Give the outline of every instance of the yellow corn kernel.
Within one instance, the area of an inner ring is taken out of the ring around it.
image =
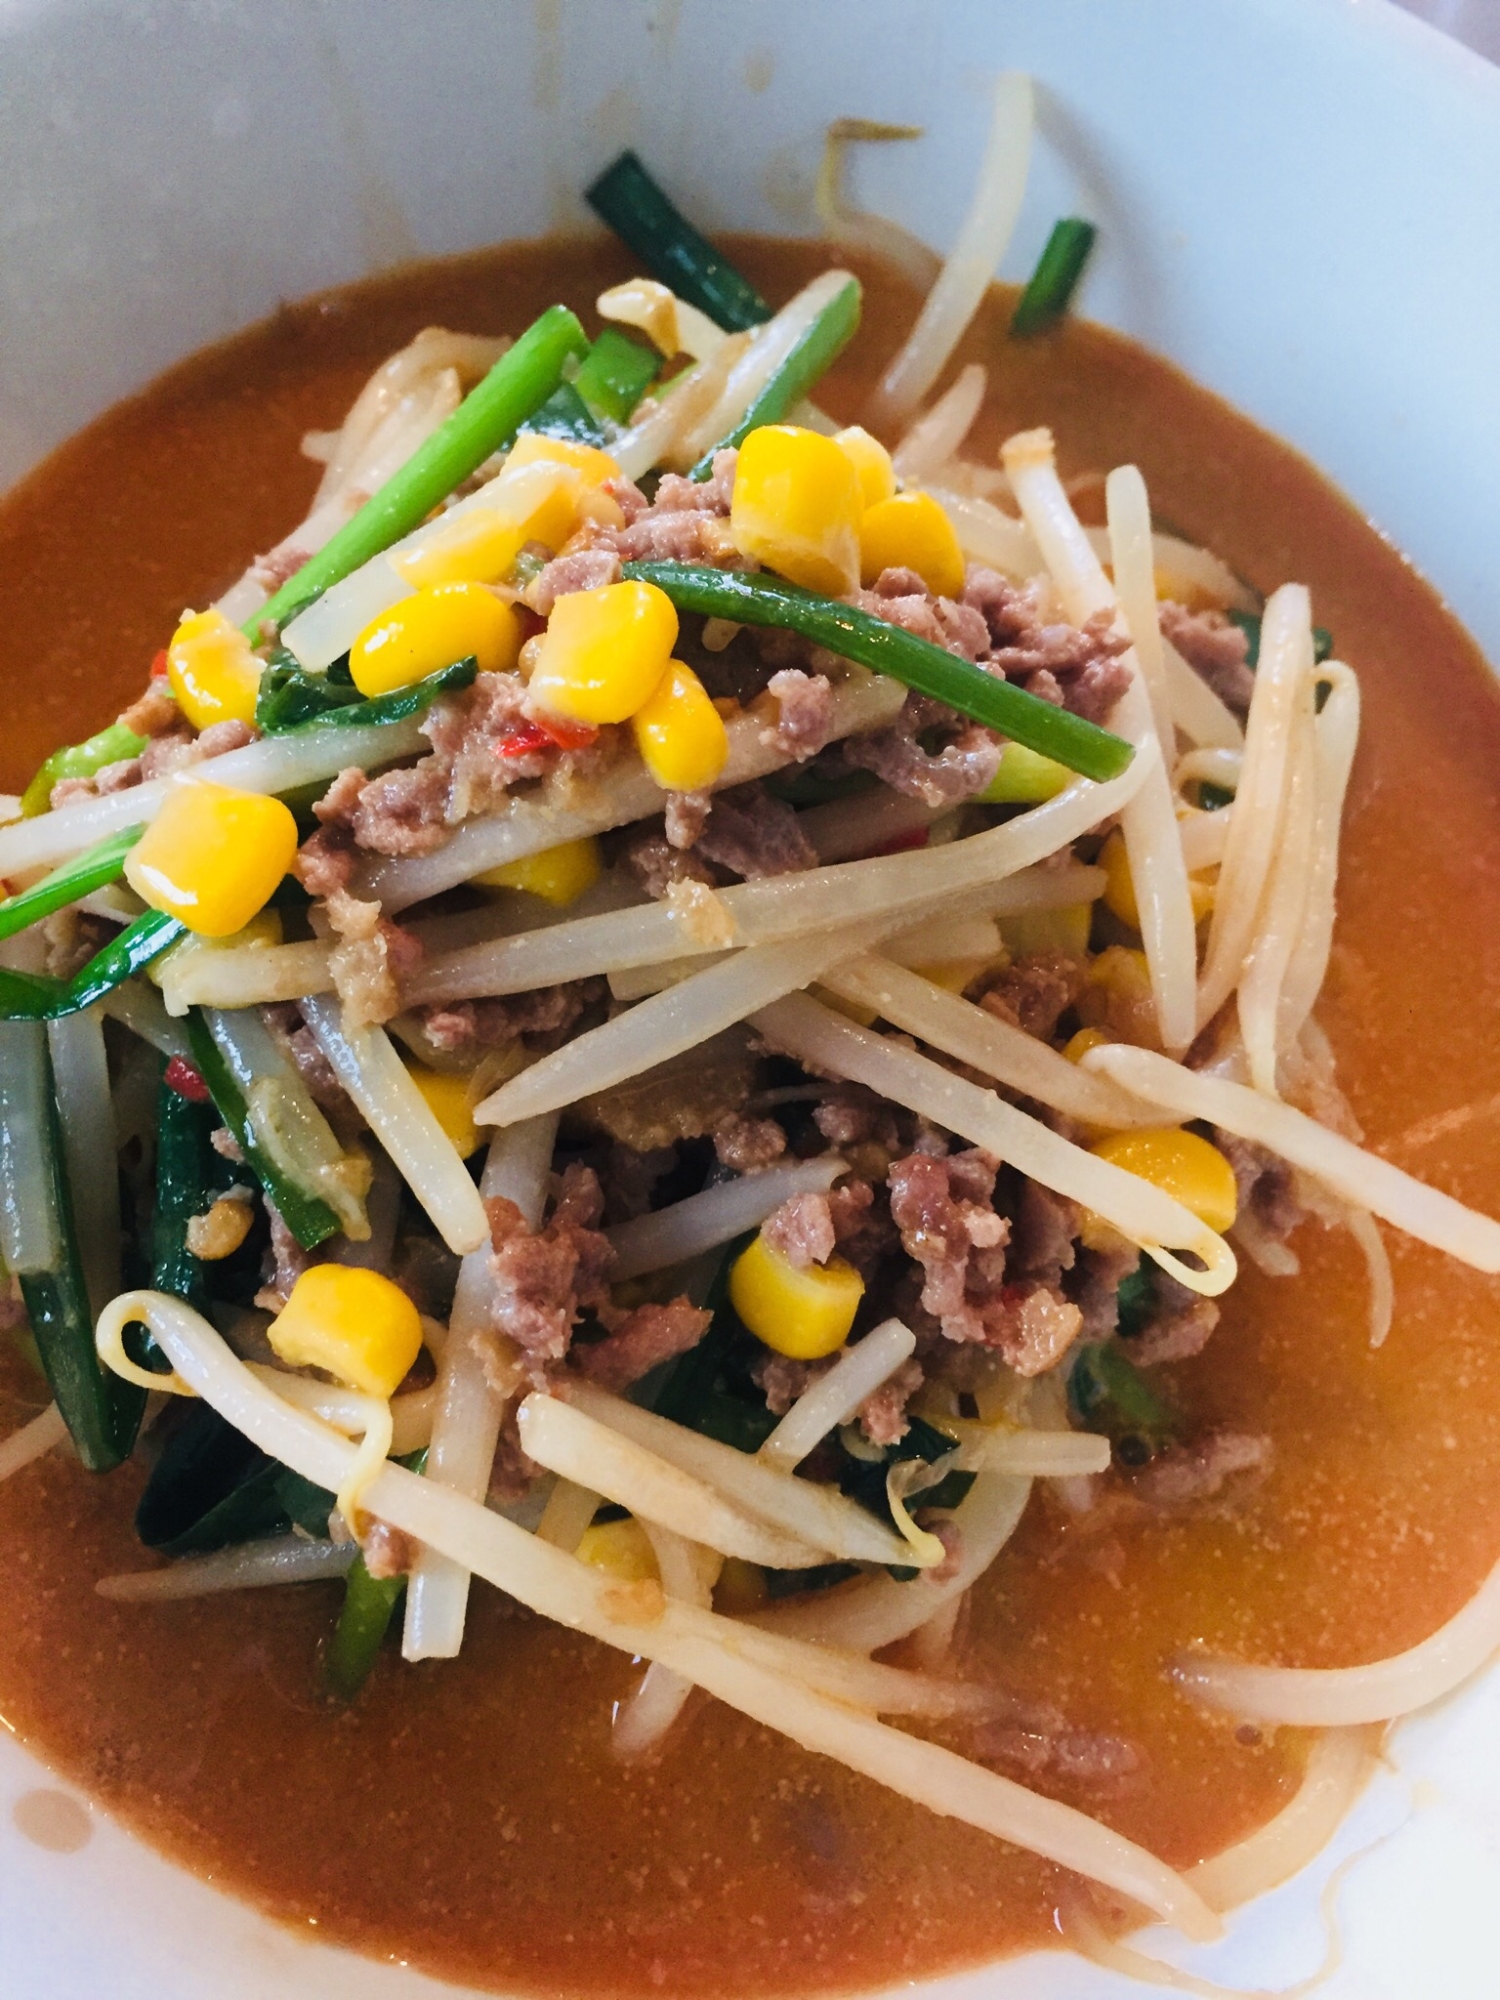
[[[1140,928],[1140,916],[1123,832],[1117,827],[1108,836],[1099,856],[1099,864],[1105,871],[1106,881],[1103,897],[1104,904],[1120,922],[1138,932]]]
[[[444,1134],[461,1157],[467,1159],[480,1144],[480,1136],[473,1119],[469,1100],[467,1075],[459,1072],[440,1072],[410,1061],[407,1069]]]
[[[245,928],[275,892],[297,851],[296,819],[281,800],[184,777],[173,786],[156,816],[126,860],[124,873],[131,887],[149,906],[169,913],[201,937],[222,938]]]
[[[1066,767],[1015,741],[1008,741],[1003,746],[998,770],[988,786],[978,796],[981,803],[996,804],[1041,803],[1057,795],[1074,779],[1075,774]]]
[[[667,791],[697,791],[713,784],[728,762],[729,744],[724,722],[695,673],[682,662],[673,658],[654,693],[634,715],[632,725],[638,752],[655,781]]]
[[[769,1591],[764,1572],[760,1566],[743,1559],[731,1557],[725,1559],[713,1591],[713,1609],[722,1615],[744,1615],[762,1609],[769,1600]]]
[[[597,486],[621,476],[620,466],[612,456],[603,450],[576,441],[545,436],[532,432],[522,432],[505,460],[503,471],[509,473],[539,462],[556,463],[569,467],[581,474],[587,483]]]
[[[423,1343],[419,1310],[405,1292],[380,1273],[355,1266],[326,1263],[310,1267],[297,1278],[285,1307],[266,1330],[273,1352],[290,1367],[316,1367],[348,1386],[375,1397],[390,1398],[413,1365]]]
[[[576,1550],[577,1558],[622,1582],[635,1583],[657,1580],[659,1575],[656,1559],[649,1540],[639,1521],[629,1515],[622,1519],[590,1525],[584,1532]]]
[[[964,560],[958,539],[944,509],[929,494],[905,491],[866,509],[860,529],[860,572],[863,583],[873,584],[884,569],[903,566],[915,571],[934,594],[957,598],[964,584]]]
[[[253,724],[262,668],[246,636],[218,610],[186,613],[167,649],[167,680],[184,714],[197,731],[227,720]]]
[[[1025,911],[999,918],[999,925],[1006,947],[1016,959],[1044,951],[1057,951],[1080,961],[1087,956],[1093,913],[1092,903],[1082,903],[1052,910]]]
[[[513,668],[521,645],[521,627],[515,611],[481,583],[451,582],[424,588],[378,615],[363,629],[350,648],[349,669],[356,688],[371,698],[412,684],[472,654],[483,673]]]
[[[1076,1064],[1081,1062],[1084,1056],[1095,1048],[1108,1045],[1110,1037],[1096,1027],[1086,1027],[1077,1031],[1060,1051],[1067,1060]]]
[[[482,886],[511,889],[539,896],[554,906],[565,907],[576,900],[597,881],[603,869],[597,838],[584,836],[509,863],[499,865],[470,878]]]
[[[1202,1137],[1183,1128],[1167,1127],[1115,1133],[1097,1142],[1091,1149],[1095,1155],[1145,1179],[1179,1201],[1210,1228],[1222,1234],[1233,1225],[1237,1210],[1237,1190],[1233,1170],[1223,1153]]]
[[[1191,876],[1188,879],[1189,896],[1195,924],[1200,923],[1213,912],[1216,899],[1216,882]]]
[[[840,1257],[799,1271],[759,1234],[736,1260],[730,1275],[729,1294],[732,1305],[747,1328],[769,1347],[791,1358],[814,1361],[842,1347],[851,1328],[865,1286],[857,1271]]]
[[[855,469],[862,505],[868,509],[892,497],[896,490],[896,478],[891,456],[884,446],[862,426],[849,426],[835,435],[834,441],[848,456]]]
[[[859,481],[852,460],[833,438],[792,425],[769,425],[750,431],[739,454],[729,523],[736,548],[805,588],[840,597],[853,589],[859,578],[859,523],[862,510]]]
[[[529,685],[530,706],[566,719],[596,726],[627,721],[652,697],[666,672],[678,634],[678,617],[669,597],[655,585],[639,581],[626,581],[559,597],[541,639]]]

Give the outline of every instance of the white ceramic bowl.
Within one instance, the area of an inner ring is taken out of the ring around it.
[[[1500,657],[1500,567],[1493,559],[1494,467],[1500,463],[1500,261],[1500,74],[1377,0],[670,0],[0,0],[0,484],[164,365],[299,295],[409,256],[438,254],[584,220],[577,192],[622,144],[636,142],[703,225],[810,232],[812,182],[825,121],[849,113],[926,124],[925,143],[860,161],[862,199],[944,246],[963,207],[982,137],[986,75],[1023,66],[1039,79],[1041,146],[1007,275],[1025,273],[1057,214],[1084,211],[1103,225],[1085,308],[1166,354],[1319,462],[1435,581],[1492,656]],[[278,1928],[158,1859],[93,1811],[77,1852],[48,1852],[19,1830],[16,1804],[51,1781],[10,1739],[0,1736],[0,1992],[6,1999],[251,2000],[453,1993],[400,1968],[358,1960]],[[1366,1797],[1335,1853],[1369,1847],[1340,1885],[1345,1951],[1326,1995],[1491,2000],[1500,1981],[1492,1918],[1500,1826],[1500,1684],[1494,1676],[1399,1733],[1399,1767]],[[1191,1962],[1232,1983],[1275,1987],[1312,1970],[1324,1949],[1317,1897],[1333,1858],[1238,1918],[1232,1942]],[[1052,1957],[1009,1964],[930,1988],[946,2000],[1097,2000],[1142,1989]]]

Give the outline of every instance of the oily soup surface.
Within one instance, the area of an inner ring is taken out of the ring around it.
[[[775,1993],[884,1984],[1051,1938],[1052,1871],[977,1834],[935,1819],[703,1701],[654,1769],[622,1772],[609,1759],[608,1716],[639,1670],[476,1589],[463,1658],[406,1668],[390,1649],[356,1707],[332,1712],[319,1695],[315,1652],[334,1619],[334,1585],[145,1608],[104,1603],[93,1579],[144,1561],[129,1525],[139,1474],[93,1480],[54,1457],[0,1489],[0,1711],[42,1755],[187,1864],[320,1934],[480,1984],[572,1992]],[[1347,1239],[1310,1223],[1297,1236],[1303,1276],[1273,1284],[1246,1268],[1206,1355],[1174,1373],[1192,1418],[1272,1435],[1274,1472],[1233,1511],[1142,1528],[1068,1529],[1041,1494],[973,1607],[964,1666],[1143,1748],[1145,1780],[1093,1810],[1181,1865],[1217,1850],[1268,1816],[1296,1783],[1297,1739],[1243,1742],[1172,1692],[1161,1662],[1190,1640],[1289,1664],[1356,1663],[1412,1644],[1457,1610],[1500,1552],[1500,1363],[1495,1284],[1396,1237],[1396,1327],[1379,1355],[1366,1348],[1363,1270]],[[1500,713],[1476,651],[1410,570],[1300,459],[1129,343],[1081,325],[1023,349],[1001,344],[1007,301],[992,300],[963,355],[992,362],[994,393],[976,448],[1038,421],[1055,427],[1065,472],[1138,461],[1160,520],[1215,548],[1261,588],[1300,578],[1363,682],[1366,724],[1351,794],[1338,936],[1322,1015],[1367,1139],[1395,1161],[1493,1213],[1500,1209],[1500,1090],[1492,1028],[1500,1003]],[[304,429],[334,426],[371,367],[425,324],[513,331],[556,296],[583,306],[627,267],[610,247],[528,246],[406,272],[301,308],[183,367],[82,434],[0,506],[0,636],[9,698],[0,785],[19,788],[46,751],[105,723],[134,693],[185,603],[200,607],[301,517],[318,473],[296,450]],[[865,332],[824,399],[847,417],[909,320],[911,299],[871,273]],[[776,300],[822,264],[808,247],[741,242],[732,253]],[[0,1407],[4,1429],[38,1407],[38,1385],[12,1371]]]

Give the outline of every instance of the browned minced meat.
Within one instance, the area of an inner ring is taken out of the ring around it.
[[[1164,601],[1159,608],[1161,631],[1192,668],[1232,711],[1243,717],[1248,712],[1256,678],[1247,663],[1248,635],[1219,611],[1191,612],[1173,601]]]
[[[889,568],[882,572],[872,588],[854,594],[853,602],[868,613],[943,648],[972,663],[981,660],[991,649],[991,635],[982,613],[967,603],[933,595],[916,572],[905,568]]]
[[[1140,1254],[1134,1245],[1120,1237],[1105,1246],[1096,1248],[1078,1247],[1076,1268],[1069,1289],[1083,1316],[1080,1336],[1090,1341],[1102,1341],[1115,1332],[1118,1325],[1118,1294],[1120,1283],[1138,1268]]]
[[[195,736],[185,727],[154,736],[141,754],[140,767],[143,779],[152,779],[243,747],[256,740],[257,732],[245,722],[234,720],[212,724]]]
[[[210,1145],[217,1154],[235,1164],[244,1164],[243,1152],[233,1134],[225,1127],[220,1126],[213,1129],[210,1134]]]
[[[622,561],[665,559],[727,567],[752,567],[733,545],[725,520],[730,508],[737,453],[728,448],[715,454],[711,477],[699,482],[671,472],[662,476],[650,503],[629,481],[611,480],[605,489],[620,507],[625,522],[619,527],[588,525],[562,554],[562,561],[582,550],[608,552]]]
[[[816,1264],[824,1264],[833,1255],[836,1241],[831,1210],[827,1195],[809,1191],[789,1197],[761,1225],[761,1236],[767,1244],[796,1269],[805,1269]]]
[[[49,793],[49,804],[54,810],[89,797],[131,789],[141,782],[163,776],[244,746],[255,740],[257,731],[238,720],[218,723],[195,735],[173,703],[174,715],[165,728],[153,734],[138,757],[119,760],[106,766],[92,777],[61,779]],[[149,691],[134,708],[153,701]]]
[[[380,1580],[389,1580],[409,1573],[415,1564],[418,1545],[404,1532],[373,1516],[360,1540],[364,1563],[371,1577]]]
[[[693,848],[704,830],[712,804],[711,792],[701,790],[669,793],[663,816],[664,834],[669,847],[684,852]]]
[[[777,719],[774,726],[760,731],[762,742],[790,760],[805,761],[823,749],[830,740],[833,724],[833,690],[826,674],[811,675],[794,667],[774,673],[766,688],[777,704]]]
[[[1144,1770],[1140,1750],[1121,1736],[1073,1728],[1060,1712],[1049,1705],[1007,1701],[1004,1713],[978,1727],[974,1752],[982,1762],[998,1765],[1031,1781],[1045,1778],[1075,1785],[1101,1797],[1118,1793]]]
[[[1059,951],[1050,949],[1025,956],[1002,970],[979,1001],[986,1011],[1033,1036],[1047,1041],[1055,1034],[1060,1016],[1076,1003],[1085,983],[1086,966]]]
[[[961,602],[983,617],[992,647],[984,664],[1032,693],[1097,723],[1106,719],[1130,681],[1129,669],[1122,657],[1129,640],[1115,629],[1112,614],[1099,613],[1080,627],[1065,623],[1045,623],[1035,586],[1017,587],[993,571],[975,565],[968,570]]]
[[[945,1158],[918,1152],[892,1164],[888,1177],[892,1217],[900,1231],[902,1246],[923,1270],[920,1307],[937,1321],[946,1339],[993,1346],[1016,1372],[1027,1377],[1047,1371],[1068,1351],[1083,1321],[1080,1308],[1051,1287],[1031,1280],[1007,1281],[1006,1250],[1011,1225],[992,1208],[996,1164],[978,1149]]]
[[[1220,1313],[1218,1305],[1211,1300],[1198,1298],[1162,1314],[1128,1342],[1129,1356],[1138,1366],[1149,1367],[1193,1358],[1203,1350],[1218,1324]]]
[[[1025,1181],[1011,1221],[1011,1233],[1007,1255],[1007,1269],[1013,1276],[1033,1279],[1057,1289],[1064,1272],[1072,1270],[1076,1259],[1074,1240],[1080,1224],[1080,1211],[1074,1203],[1029,1179]]]
[[[181,727],[183,720],[182,711],[165,679],[158,676],[151,681],[146,691],[134,702],[122,711],[118,719],[122,725],[140,735],[153,738]]]
[[[858,1420],[863,1433],[872,1444],[886,1446],[898,1443],[910,1428],[906,1405],[921,1387],[925,1378],[923,1367],[915,1357],[909,1357],[876,1389],[860,1403]]]
[[[665,1303],[646,1303],[632,1310],[601,1342],[572,1348],[571,1364],[589,1379],[621,1393],[654,1368],[696,1346],[711,1323],[712,1312],[695,1307],[684,1295]]]
[[[1130,1481],[1133,1495],[1153,1507],[1176,1510],[1217,1496],[1230,1478],[1243,1473],[1264,1474],[1271,1462],[1272,1448],[1269,1437],[1226,1431],[1213,1431],[1188,1445],[1169,1449]]]
[[[980,792],[990,783],[1000,766],[1001,742],[992,732],[978,724],[961,725],[939,749],[928,750],[918,738],[933,728],[956,722],[951,712],[919,695],[911,695],[893,724],[848,738],[843,745],[844,760],[850,766],[871,771],[885,784],[934,808],[958,804]]]
[[[580,549],[556,557],[545,565],[523,592],[523,602],[543,618],[549,617],[558,598],[584,590],[610,585],[620,579],[620,557],[613,548],[600,546]]]
[[[713,886],[715,879],[708,865],[685,847],[652,830],[641,830],[627,840],[624,852],[625,865],[646,893],[655,900],[663,900],[675,884],[691,881]],[[694,840],[701,829],[701,821],[696,821],[689,829]],[[679,795],[685,798],[694,798],[698,795]]]
[[[598,1180],[591,1169],[574,1164],[565,1168],[552,1214],[538,1232],[529,1231],[515,1202],[497,1196],[486,1202],[492,1241],[491,1267],[495,1282],[495,1330],[522,1350],[535,1380],[545,1379],[545,1364],[564,1359],[581,1310],[607,1304],[606,1278],[615,1256],[608,1240],[597,1228],[604,1207]],[[492,1352],[484,1331],[475,1337],[482,1358],[489,1360]]]
[[[1239,1210],[1251,1212],[1266,1234],[1278,1241],[1284,1241],[1307,1215],[1296,1195],[1291,1169],[1282,1160],[1256,1144],[1215,1127],[1212,1140],[1229,1161],[1235,1176]]]
[[[892,1149],[899,1143],[899,1127],[895,1112],[889,1103],[861,1084],[851,1082],[831,1084],[828,1093],[815,1107],[812,1113],[813,1121],[821,1135],[834,1147],[848,1147],[872,1142]]]
[[[703,858],[747,879],[777,876],[814,867],[818,857],[801,829],[792,806],[771,796],[757,780],[715,795],[707,821],[694,849]]]
[[[783,1416],[801,1396],[834,1365],[833,1360],[807,1361],[786,1357],[768,1350],[751,1363],[750,1377],[764,1395],[769,1412],[776,1417]]]
[[[921,1306],[938,1321],[948,1339],[986,1342],[985,1306],[997,1306],[1004,1279],[1009,1223],[992,1208],[996,1167],[992,1157],[975,1149],[946,1158],[916,1152],[892,1164],[888,1175],[891,1215],[900,1233],[903,1250],[924,1270]]]
[[[355,1027],[385,1023],[400,1010],[400,982],[423,959],[423,947],[412,934],[382,915],[379,902],[360,900],[339,887],[329,893],[325,906],[337,940],[330,953],[330,972],[348,1024]]]
[[[564,1037],[583,1012],[603,995],[603,982],[597,979],[583,979],[510,996],[430,1004],[417,1010],[419,1020],[434,1046],[450,1054],[473,1048],[503,1045],[522,1036]]]
[[[717,1124],[712,1135],[716,1156],[722,1165],[742,1174],[755,1172],[769,1166],[784,1155],[787,1142],[783,1128],[773,1119],[747,1117],[737,1113]]]
[[[540,776],[552,761],[551,751],[536,750],[520,756],[501,756],[498,747],[525,723],[525,684],[516,673],[480,673],[468,688],[434,701],[420,725],[434,749],[415,764],[368,778],[353,768],[340,773],[314,811],[327,828],[344,827],[358,847],[396,857],[432,852],[464,818],[498,807],[513,784]]]

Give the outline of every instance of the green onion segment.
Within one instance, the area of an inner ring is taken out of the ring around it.
[[[745,331],[771,318],[771,308],[754,287],[690,224],[661,189],[633,151],[626,150],[585,190],[585,197],[594,210],[656,278],[729,332]]]
[[[1030,337],[1053,326],[1066,315],[1097,235],[1094,225],[1077,218],[1065,218],[1056,223],[1013,315],[1009,331],[1014,338]]]

